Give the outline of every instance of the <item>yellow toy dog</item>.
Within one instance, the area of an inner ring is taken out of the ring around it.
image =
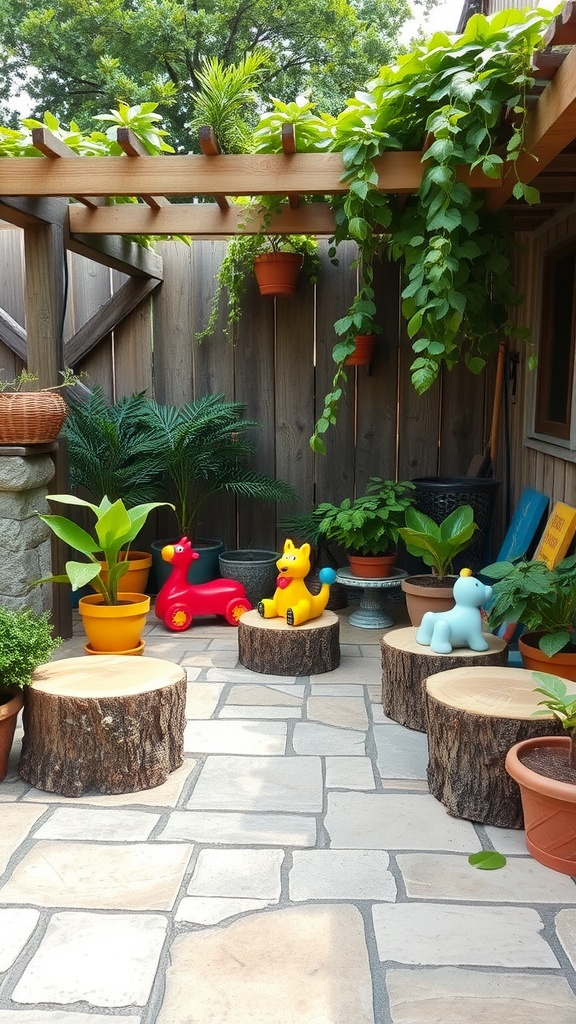
[[[310,546],[307,542],[299,548],[295,547],[291,539],[287,539],[284,546],[283,553],[276,563],[279,573],[277,580],[277,588],[272,599],[264,599],[258,603],[257,610],[263,618],[283,617],[289,626],[296,626],[321,615],[327,605],[330,594],[330,586],[336,579],[335,570],[328,568],[321,569],[319,575],[322,586],[318,595],[311,594],[303,580],[310,571]]]

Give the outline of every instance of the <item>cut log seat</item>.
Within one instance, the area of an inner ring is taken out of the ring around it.
[[[186,672],[181,666],[159,659],[113,655],[58,660],[35,669],[31,685],[26,688],[23,717],[24,733],[19,771],[22,778],[40,790],[71,797],[90,791],[109,794],[130,793],[152,788],[165,782],[169,774],[182,764],[186,692]]]
[[[256,611],[250,611],[240,617],[238,629],[239,660],[243,666],[256,672],[277,675],[303,676],[328,672],[338,667],[340,663],[339,628],[339,619],[333,612],[325,611],[320,616],[298,626],[289,626],[281,617],[265,619]]]
[[[425,681],[428,676],[465,665],[505,666],[507,658],[507,646],[505,641],[491,634],[484,634],[489,646],[485,652],[473,651],[467,648],[455,649],[449,654],[436,654],[428,647],[416,642],[417,627],[407,627],[391,631],[383,636],[381,643],[382,667],[382,702],[385,715],[402,725],[425,733],[427,727]]]
[[[561,723],[552,716],[534,719],[530,716],[537,708],[541,696],[533,692],[536,684],[530,671],[516,668],[463,667],[433,675],[426,680],[428,715],[428,744],[429,748],[428,781],[431,793],[442,802],[451,815],[480,823],[510,828],[523,828],[523,819],[519,787],[506,772],[504,765],[506,753],[517,742],[526,738],[562,733]]]

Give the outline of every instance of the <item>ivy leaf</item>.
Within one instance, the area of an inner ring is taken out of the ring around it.
[[[504,867],[507,862],[505,856],[495,851],[488,850],[484,850],[473,854],[468,857],[468,861],[470,865],[475,866],[479,869],[484,870],[495,870]]]

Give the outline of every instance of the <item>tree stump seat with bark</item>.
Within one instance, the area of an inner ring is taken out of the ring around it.
[[[427,647],[416,642],[417,627],[412,626],[391,631],[382,637],[381,644],[382,666],[382,701],[384,714],[398,723],[412,729],[423,732],[427,731],[425,682],[427,677],[448,670],[466,666],[505,666],[507,659],[507,645],[505,641],[491,634],[484,634],[490,648],[484,652],[478,652],[465,648],[455,649],[449,654],[436,654]]]
[[[333,612],[325,611],[320,616],[297,626],[289,626],[282,617],[263,619],[256,610],[245,613],[239,620],[238,633],[239,659],[241,664],[255,672],[273,675],[286,675],[301,676],[324,673],[335,669],[340,665],[339,619]]]
[[[427,773],[430,792],[441,801],[451,816],[505,828],[523,828],[523,818],[519,786],[507,773],[504,766],[506,753],[515,743],[523,739],[561,733],[563,727],[552,715],[534,719],[531,714],[538,709],[540,695],[533,692],[536,684],[530,671],[518,668],[470,667],[466,666],[430,676],[427,681],[429,763]]]
[[[30,686],[26,688],[23,717],[24,733],[19,771],[22,778],[40,790],[71,797],[91,791],[108,794],[132,793],[155,787],[165,782],[169,774],[182,764],[185,721],[186,671],[179,665],[160,659],[114,655],[60,659],[37,668]]]

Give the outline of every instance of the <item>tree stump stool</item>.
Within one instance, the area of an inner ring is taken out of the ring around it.
[[[530,671],[515,668],[465,667],[434,674],[427,681],[429,763],[427,773],[430,792],[441,801],[452,816],[499,827],[523,828],[523,818],[519,786],[506,772],[504,765],[506,753],[517,742],[526,738],[562,733],[561,723],[551,715],[533,720],[530,715],[538,708],[539,695],[534,692],[535,682]]]
[[[35,669],[31,685],[25,689],[24,732],[19,770],[20,776],[38,789],[70,797],[79,796],[88,791],[110,794],[135,792],[159,786],[183,761],[183,741],[185,724],[186,672],[181,666],[159,659],[113,655],[104,655],[91,658],[81,657],[55,661]]]
[[[384,713],[398,723],[414,730],[425,732],[427,728],[425,682],[427,677],[446,670],[475,665],[490,666],[505,666],[507,659],[507,645],[505,641],[491,634],[484,634],[489,646],[486,652],[476,652],[466,648],[456,649],[450,654],[436,654],[428,647],[416,642],[417,627],[407,627],[389,632],[381,639],[382,671],[382,701]]]
[[[238,633],[239,659],[243,666],[256,672],[274,675],[286,675],[303,676],[328,672],[338,667],[340,663],[339,628],[339,619],[333,612],[325,611],[318,617],[298,626],[289,626],[283,618],[264,619],[254,610],[243,614],[239,620]]]

